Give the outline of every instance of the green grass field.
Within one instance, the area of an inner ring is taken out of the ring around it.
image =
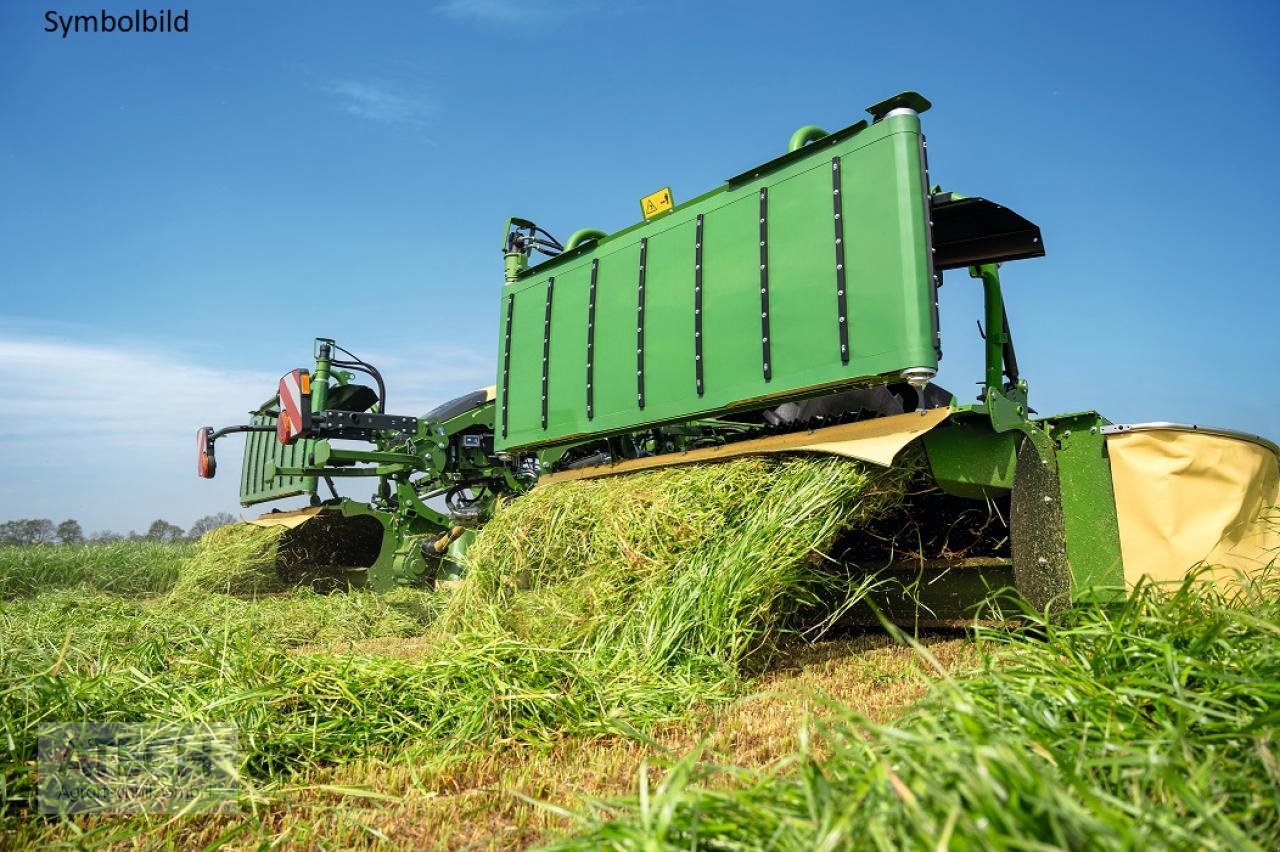
[[[863,522],[899,500],[906,474],[876,475],[845,462],[747,460],[713,468],[675,468],[628,478],[626,488],[601,480],[539,490],[501,511],[472,551],[469,578],[457,592],[329,593],[280,588],[270,573],[273,533],[229,528],[192,547],[130,543],[84,548],[41,547],[0,549],[0,780],[5,798],[0,845],[323,846],[378,844],[492,849],[541,844],[581,848],[1274,848],[1280,838],[1280,609],[1271,579],[1246,587],[1228,599],[1195,582],[1161,594],[1144,588],[1124,607],[1081,609],[1056,622],[915,639],[878,632],[837,638],[797,634],[793,615],[857,597],[860,588],[817,557],[838,530]],[[190,725],[231,724],[238,731],[240,796],[234,813],[60,817],[35,814],[36,738],[49,725],[79,721]]]

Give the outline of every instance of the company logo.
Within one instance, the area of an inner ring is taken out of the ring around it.
[[[131,13],[115,15],[104,9],[97,14],[83,15],[63,15],[55,10],[46,11],[44,15],[44,32],[61,34],[64,39],[73,33],[188,33],[188,9],[177,12],[169,8],[152,12],[146,9],[136,9]]]
[[[236,727],[227,725],[84,723],[55,724],[39,730],[37,738],[37,775],[39,811],[44,814],[113,813],[163,813],[234,812],[241,791],[239,769],[244,763]]]

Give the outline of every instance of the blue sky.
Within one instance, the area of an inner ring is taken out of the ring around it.
[[[633,223],[639,197],[665,184],[684,200],[781,151],[795,126],[852,124],[865,106],[902,89],[918,89],[936,104],[924,118],[934,180],[953,190],[996,199],[1041,224],[1050,256],[1006,267],[1006,288],[1021,365],[1041,413],[1096,408],[1117,422],[1165,419],[1224,425],[1280,438],[1276,368],[1275,182],[1269,178],[1280,125],[1280,58],[1275,4],[792,3],[788,4],[451,0],[440,3],[193,3],[187,34],[46,34],[43,5],[17,1],[0,5],[0,353],[8,386],[0,413],[0,517],[78,517],[87,528],[143,529],[156,516],[181,524],[235,505],[237,443],[223,444],[224,475],[212,483],[195,479],[191,434],[198,425],[229,423],[269,395],[276,376],[307,361],[313,335],[329,335],[386,366],[394,409],[408,414],[492,380],[501,271],[500,228],[508,215],[528,216],[561,236],[581,226],[617,229]],[[954,272],[943,287],[944,384],[964,398],[980,375],[976,283]],[[56,11],[85,14],[105,7],[98,2]]]

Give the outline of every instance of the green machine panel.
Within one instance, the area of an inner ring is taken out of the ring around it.
[[[240,488],[240,503],[245,506],[298,495],[313,493],[315,488],[314,478],[298,476],[278,476],[268,480],[265,474],[265,467],[270,461],[280,467],[300,467],[309,464],[308,460],[314,448],[315,441],[301,439],[290,445],[281,444],[274,431],[246,433]],[[250,420],[250,425],[275,427],[276,419],[274,414],[255,413]]]
[[[569,251],[526,270],[503,290],[498,373],[497,449],[514,450],[562,443],[583,435],[613,434],[801,397],[845,385],[895,380],[905,368],[937,369],[936,289],[932,270],[923,145],[918,114],[899,109],[872,125],[860,122],[729,180],[723,187],[678,206],[669,213]]]

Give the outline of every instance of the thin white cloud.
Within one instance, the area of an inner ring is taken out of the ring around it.
[[[0,518],[29,517],[78,518],[87,529],[142,530],[157,517],[185,526],[204,514],[237,510],[238,447],[223,460],[224,473],[211,483],[195,477],[194,434],[199,426],[243,422],[248,409],[268,398],[273,380],[270,374],[200,364],[147,346],[92,343],[62,336],[33,334],[0,326],[0,362],[6,365],[5,416],[0,423]]]
[[[65,437],[92,437],[96,443],[109,446],[145,446],[171,435],[175,429],[191,429],[217,419],[242,418],[247,410],[263,400],[245,397],[250,390],[265,399],[273,382],[268,373],[225,370],[188,362],[166,353],[139,347],[123,347],[47,338],[0,337],[0,363],[5,363],[10,392],[6,407],[11,416],[0,420],[0,445],[47,435],[52,430]]]
[[[381,123],[425,126],[434,110],[433,106],[421,96],[414,93],[405,85],[381,81],[350,79],[341,79],[333,82],[326,87],[327,91],[338,99],[339,109],[350,114]]]

